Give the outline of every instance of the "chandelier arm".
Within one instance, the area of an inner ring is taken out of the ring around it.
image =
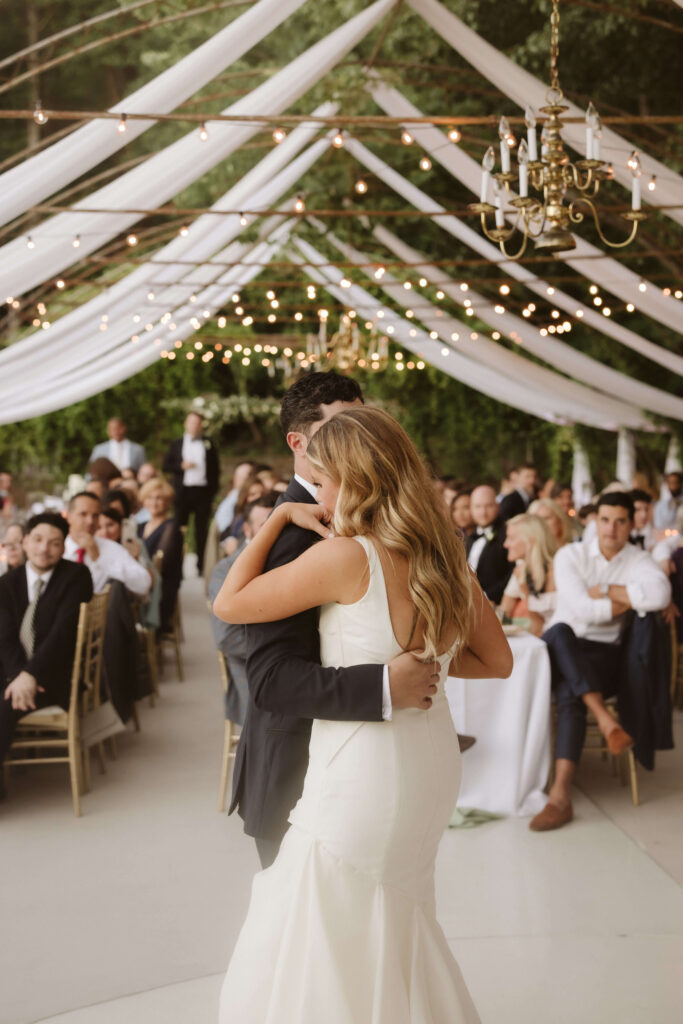
[[[499,246],[502,254],[507,258],[511,260],[518,260],[523,256],[526,250],[529,238],[529,234],[528,227],[525,222],[525,229],[523,233],[521,245],[516,253],[508,253],[505,244],[507,240],[499,240]]]
[[[491,241],[496,243],[508,241],[513,235],[517,228],[515,223],[510,229],[498,228],[497,227],[492,230],[487,227],[486,220],[486,214],[483,210],[481,213],[481,223],[482,229],[486,237]]]
[[[601,241],[610,248],[623,248],[630,244],[634,239],[638,229],[638,225],[639,221],[635,218],[632,222],[632,227],[628,237],[624,240],[620,242],[613,242],[606,238],[601,228],[596,208],[592,201],[586,197],[582,196],[572,202],[569,206],[569,215],[572,223],[580,223],[584,218],[584,214],[574,208],[578,202],[587,205],[592,215],[595,227]]]

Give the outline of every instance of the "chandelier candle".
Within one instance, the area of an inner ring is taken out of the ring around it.
[[[535,162],[538,160],[537,147],[536,120],[533,109],[529,104],[525,111],[525,122],[527,129],[527,136],[528,158],[530,162]]]
[[[510,148],[508,142],[508,138],[511,134],[509,125],[505,117],[501,117],[499,124],[500,150],[501,158],[501,168],[503,174],[510,173]]]
[[[488,201],[488,188],[490,180],[490,175],[494,165],[495,159],[495,155],[493,147],[489,146],[482,160],[482,177],[480,198],[480,202],[485,205]]]

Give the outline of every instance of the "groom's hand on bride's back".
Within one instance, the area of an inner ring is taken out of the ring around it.
[[[412,653],[407,652],[400,655],[388,663],[389,673],[389,686],[391,694],[392,708],[396,710],[414,708],[426,710],[431,707],[433,694],[437,693],[438,665],[431,661],[426,663],[418,660]]]

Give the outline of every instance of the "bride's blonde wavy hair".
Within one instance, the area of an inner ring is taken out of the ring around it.
[[[424,624],[424,658],[433,659],[439,652],[441,639],[456,625],[456,643],[467,644],[472,604],[472,583],[463,543],[448,519],[446,508],[441,509],[430,476],[413,443],[396,420],[382,410],[363,407],[345,410],[326,422],[311,439],[306,455],[309,464],[339,484],[339,493],[334,516],[334,529],[338,536],[373,536],[382,546],[406,558],[409,568],[409,589],[419,619]]]

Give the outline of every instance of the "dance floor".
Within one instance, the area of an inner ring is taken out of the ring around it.
[[[94,774],[92,792],[83,798],[84,817],[73,819],[67,778],[61,766],[13,773],[7,801],[0,804],[0,881],[2,990],[0,1024],[215,1024],[221,977],[247,907],[250,880],[258,865],[252,842],[243,835],[239,819],[216,812],[223,728],[220,682],[200,580],[188,579],[182,587],[187,682],[179,683],[169,660],[157,708],[141,707],[142,733],[127,732],[119,741],[119,757],[102,776]],[[438,915],[486,1024],[677,1024],[681,1021],[680,965],[683,959],[683,715],[675,723],[680,749],[659,756],[655,774],[640,772],[642,807],[632,808],[629,794],[592,755],[581,765],[573,825],[553,834],[530,834],[526,820],[507,819],[445,834],[437,863]]]

